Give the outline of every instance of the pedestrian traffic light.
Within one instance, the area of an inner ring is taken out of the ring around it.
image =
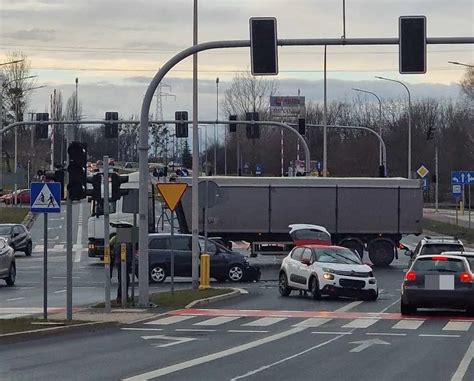
[[[250,30],[251,52],[251,71],[252,75],[274,75],[278,74],[278,59],[276,18],[270,17],[255,17],[250,19]]]
[[[188,131],[188,124],[186,123],[176,123],[175,128],[175,134],[177,138],[187,138],[189,134]],[[188,112],[186,111],[179,111],[175,112],[175,120],[180,120],[187,121],[188,119]]]
[[[260,138],[260,131],[259,124],[255,123],[256,124],[247,124],[246,127],[246,134],[248,139],[256,139]],[[257,112],[247,112],[246,115],[246,120],[249,121],[259,121],[259,113]]]
[[[426,16],[401,16],[399,19],[399,70],[401,74],[422,74],[426,73]]]
[[[229,124],[229,132],[232,133],[236,133],[237,131],[237,124]],[[237,115],[230,115],[229,117],[229,121],[237,121]]]
[[[298,121],[298,131],[300,135],[305,136],[306,130],[306,122],[305,118],[299,118]]]
[[[39,124],[35,125],[35,135],[37,139],[48,139],[48,129],[49,125],[47,124]],[[36,121],[41,122],[49,121],[49,114],[47,113],[37,113],[36,116]]]
[[[70,143],[68,150],[69,159],[68,168],[69,177],[67,189],[68,189],[68,196],[70,200],[80,200],[85,198],[86,194],[87,172],[86,168],[87,160],[87,148],[86,144],[75,141]]]
[[[92,176],[88,176],[87,179],[87,183],[93,184],[92,185],[92,189],[87,189],[86,191],[86,195],[90,197],[94,200],[99,202],[102,198],[101,190],[102,188],[102,173],[97,173]]]
[[[118,123],[106,123],[105,126],[105,138],[117,138],[118,136]],[[108,121],[117,121],[118,119],[118,112],[106,112],[105,115],[105,120]]]
[[[110,175],[112,186],[112,195],[111,193],[110,201],[116,201],[120,199],[123,195],[128,195],[129,191],[125,189],[120,189],[120,185],[129,181],[129,176],[124,175],[120,175],[116,173],[110,173]]]

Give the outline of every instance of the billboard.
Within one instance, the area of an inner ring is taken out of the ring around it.
[[[296,118],[300,116],[304,116],[305,112],[305,96],[270,96],[270,112],[273,117]]]

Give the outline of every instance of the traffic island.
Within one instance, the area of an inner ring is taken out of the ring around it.
[[[21,207],[1,207],[0,219],[0,223],[14,223],[19,224],[23,222],[28,214],[30,210],[29,208]]]

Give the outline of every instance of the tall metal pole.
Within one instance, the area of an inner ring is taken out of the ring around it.
[[[14,204],[16,207],[17,203],[17,177],[18,157],[18,130],[19,129],[15,128],[14,135],[14,172],[15,176],[14,189]]]
[[[411,171],[412,151],[412,120],[411,99],[411,95],[410,91],[406,85],[402,82],[397,80],[391,79],[384,77],[379,76],[375,76],[375,78],[397,83],[403,86],[407,92],[408,96],[408,167],[408,171],[407,178],[410,179],[411,177],[412,169]]]
[[[76,121],[79,120],[78,109],[78,79],[76,76],[75,83],[75,115]],[[75,139],[79,138],[77,136],[78,124],[74,132],[74,139]]]
[[[72,201],[69,194],[67,198],[66,209],[66,304],[67,320],[70,321],[72,320],[72,265],[73,267],[72,258]],[[72,125],[65,125],[66,131],[67,148],[69,148],[70,143],[73,141],[72,132],[73,134]],[[67,160],[69,163],[69,153],[67,150]]]
[[[438,145],[436,141],[435,142],[435,175],[436,179],[435,188],[435,211],[438,212],[439,204],[439,176],[438,157]]]
[[[343,32],[342,39],[345,39],[346,37],[346,24],[345,20],[346,22],[345,11],[345,0],[343,0]]]
[[[43,255],[44,255],[43,260],[43,316],[44,320],[47,320],[48,313],[47,310],[47,302],[48,298],[47,291],[47,258],[48,236],[48,214],[43,212],[44,220],[44,235],[43,242],[44,240]]]
[[[4,191],[3,190],[3,134],[0,134],[0,192]],[[0,129],[3,129],[3,118],[4,120],[3,111],[3,77],[0,73]]]
[[[171,274],[170,272],[171,278],[171,292],[174,297],[174,282],[175,266],[175,262],[174,241],[174,210],[171,210],[171,223],[170,221],[171,229],[170,245],[171,249],[171,264],[170,262],[171,268]]]
[[[217,146],[218,142],[217,131],[217,124],[215,124],[214,127],[214,175],[217,175]],[[217,76],[216,81],[216,121],[218,120],[219,116],[219,79]]]
[[[328,169],[327,162],[327,59],[326,61],[327,55],[327,47],[328,46],[324,45],[324,94],[323,117],[323,177],[327,177],[327,167]]]
[[[193,56],[193,136],[192,181],[192,285],[193,289],[198,289],[199,283],[199,244],[198,240],[199,220],[198,199],[199,201],[198,191],[199,177],[199,144],[198,121],[198,56],[196,52]],[[198,45],[198,0],[194,0],[193,5],[193,45]]]
[[[109,157],[104,155],[103,160],[103,197],[104,202],[103,206],[104,220],[104,253],[105,285],[105,312],[110,312],[111,307],[110,292],[111,285],[110,268],[111,265],[110,260],[110,236],[109,213]],[[124,298],[125,294],[121,296]]]

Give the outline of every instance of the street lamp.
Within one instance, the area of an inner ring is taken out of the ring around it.
[[[448,61],[448,63],[456,65],[464,66],[466,67],[473,68],[474,66],[474,65],[462,63],[455,61]]]
[[[360,92],[372,95],[376,98],[379,104],[379,135],[382,136],[382,103],[380,97],[376,94],[370,91],[365,90],[357,88],[353,88],[351,89],[357,92]],[[379,146],[379,158],[381,162],[382,156],[382,145],[380,141]],[[386,175],[386,167],[384,170],[384,175]]]
[[[408,96],[408,174],[407,178],[411,180],[411,158],[412,154],[411,149],[412,131],[411,122],[411,94],[408,88],[403,82],[396,80],[383,77],[379,76],[375,76],[375,78],[392,82],[397,83],[403,86],[407,92]]]

